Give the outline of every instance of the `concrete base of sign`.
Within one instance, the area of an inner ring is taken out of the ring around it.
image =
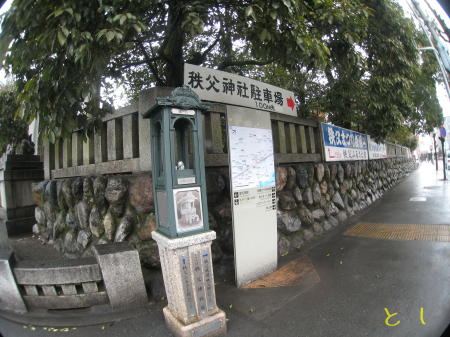
[[[171,239],[158,232],[153,232],[152,237],[158,244],[161,263],[168,304],[164,311],[166,322],[173,334],[178,337],[191,336],[189,337],[220,336],[226,334],[226,324],[225,313],[219,309],[216,304],[211,253],[211,244],[217,235],[214,230],[181,238]]]
[[[221,310],[215,314],[204,318],[200,321],[187,325],[185,325],[181,322],[173,315],[168,307],[164,307],[163,311],[167,327],[173,333],[175,337],[212,337],[225,336],[227,332],[226,323],[226,318],[225,313]]]

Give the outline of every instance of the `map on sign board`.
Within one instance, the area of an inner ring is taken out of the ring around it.
[[[230,159],[232,167],[232,183],[233,191],[252,188],[260,188],[275,185],[274,157],[273,152],[272,133],[270,129],[264,129],[234,126],[229,127],[230,146],[231,150],[230,155]]]

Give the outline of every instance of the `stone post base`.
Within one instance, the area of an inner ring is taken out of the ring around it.
[[[204,337],[223,336],[226,332],[226,324],[225,313],[217,307],[215,293],[211,253],[211,243],[215,238],[215,231],[209,231],[180,238],[171,239],[158,232],[153,232],[152,237],[158,244],[163,275],[168,302],[168,306],[164,310],[164,314],[167,325],[171,332],[177,337]]]
[[[174,317],[168,307],[164,307],[163,311],[167,327],[176,337],[214,337],[225,336],[227,332],[226,323],[226,317],[224,312],[220,308],[217,313],[210,316],[205,317],[201,320],[191,324],[185,325]]]

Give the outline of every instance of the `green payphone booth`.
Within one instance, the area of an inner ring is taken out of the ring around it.
[[[144,114],[144,118],[151,118],[153,180],[155,193],[158,231],[171,238],[190,235],[208,230],[208,217],[206,196],[201,111],[206,110],[208,106],[200,101],[197,95],[187,87],[181,87],[174,90],[168,98],[158,98],[156,104]]]
[[[157,221],[157,231],[152,232],[152,238],[157,241],[168,304],[163,310],[167,326],[176,337],[203,336],[213,337],[226,335],[226,317],[224,312],[217,307],[215,292],[211,253],[211,243],[216,237],[216,233],[208,229],[208,213],[207,208],[201,112],[208,108],[190,88],[186,87],[177,88],[166,98],[158,98],[156,104],[144,114],[144,118],[150,118],[151,130],[152,170]]]

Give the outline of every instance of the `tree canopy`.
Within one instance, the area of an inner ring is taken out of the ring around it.
[[[10,84],[0,87],[0,156],[4,153],[9,145],[15,145],[28,136],[28,128],[26,123],[19,119],[14,119],[17,108],[15,98],[15,93],[14,86]]]
[[[433,128],[442,124],[442,111],[437,99],[435,83],[440,78],[438,74],[439,66],[432,52],[420,52],[418,48],[427,46],[427,40],[424,34],[417,30],[413,22],[405,17],[400,7],[392,1],[368,0],[361,0],[370,12],[366,28],[357,40],[350,42],[339,36],[329,41],[330,57],[331,61],[327,63],[324,69],[316,69],[293,76],[280,76],[281,69],[265,71],[271,81],[284,78],[287,86],[290,79],[295,78],[293,90],[299,93],[298,88],[304,88],[301,110],[302,114],[307,116],[319,112],[326,112],[330,121],[338,125],[364,132],[378,139],[386,139],[411,144],[410,136],[423,132],[431,132]]]
[[[21,116],[28,121],[39,115],[41,133],[52,141],[69,132],[76,125],[90,129],[109,108],[111,102],[101,93],[110,80],[118,80],[125,85],[131,98],[144,88],[156,85],[181,86],[184,62],[215,68],[258,78],[293,90],[301,101],[299,113],[305,116],[318,111],[328,113],[332,121],[345,126],[354,126],[378,137],[390,135],[407,122],[414,132],[439,120],[439,112],[430,108],[436,100],[428,81],[437,72],[428,61],[427,71],[422,74],[417,49],[417,32],[411,22],[404,18],[400,9],[389,0],[324,0],[320,1],[280,0],[193,1],[175,0],[150,1],[146,0],[15,0],[2,22],[0,37],[0,61],[15,77],[18,91],[17,102]],[[426,93],[430,94],[428,103],[418,102]],[[424,82],[427,90],[414,96]],[[421,86],[417,81],[423,78]]]

